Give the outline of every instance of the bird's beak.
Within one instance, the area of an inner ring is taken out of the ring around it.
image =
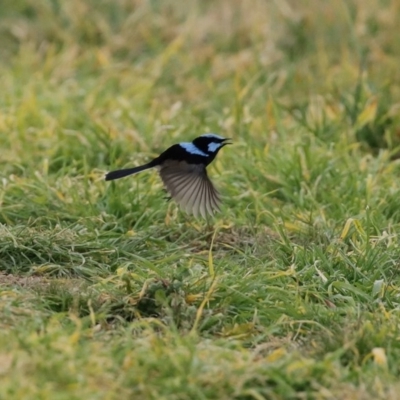
[[[224,141],[223,146],[232,144],[234,143],[228,142],[225,141],[229,141],[232,139],[228,138],[226,139],[224,139],[223,143]]]

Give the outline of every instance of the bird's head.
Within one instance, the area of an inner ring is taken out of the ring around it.
[[[192,143],[199,149],[203,152],[209,155],[214,157],[222,147],[226,145],[232,143],[226,142],[231,139],[224,138],[220,136],[213,133],[206,133],[194,139]]]

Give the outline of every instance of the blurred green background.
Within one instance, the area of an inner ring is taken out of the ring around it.
[[[399,261],[400,47],[400,0],[298,1],[195,0],[187,2],[167,0],[38,0],[1,0],[0,11],[0,313],[0,399],[112,399],[116,398],[187,399],[397,399],[399,390]],[[180,212],[173,202],[166,202],[158,175],[148,172],[113,183],[104,182],[105,171],[144,163],[175,142],[187,141],[209,130],[233,139],[234,145],[224,148],[210,169],[210,176],[224,197],[224,209],[211,221],[197,220]]]

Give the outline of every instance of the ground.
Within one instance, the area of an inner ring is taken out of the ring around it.
[[[400,193],[400,0],[383,0],[322,2],[318,0],[254,1],[227,0],[180,2],[172,0],[68,0],[4,0],[0,20],[0,183],[0,398],[9,399],[396,399],[400,398],[400,267],[399,263]],[[156,170],[106,183],[103,174],[113,169],[140,165],[178,141],[188,141],[207,131],[231,138],[234,144],[223,148],[208,173],[224,198],[221,212],[206,221],[184,214],[166,196]]]

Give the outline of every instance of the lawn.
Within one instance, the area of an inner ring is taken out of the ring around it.
[[[0,16],[0,399],[175,399],[263,400],[267,399],[400,399],[400,386],[400,0],[339,1],[301,0],[196,0],[185,2],[174,0],[2,0]],[[166,195],[157,171],[148,171],[110,183],[103,180],[106,171],[145,163],[175,142],[189,141],[207,131],[233,139],[209,167],[209,175],[223,196],[222,212],[207,220],[184,214]]]

